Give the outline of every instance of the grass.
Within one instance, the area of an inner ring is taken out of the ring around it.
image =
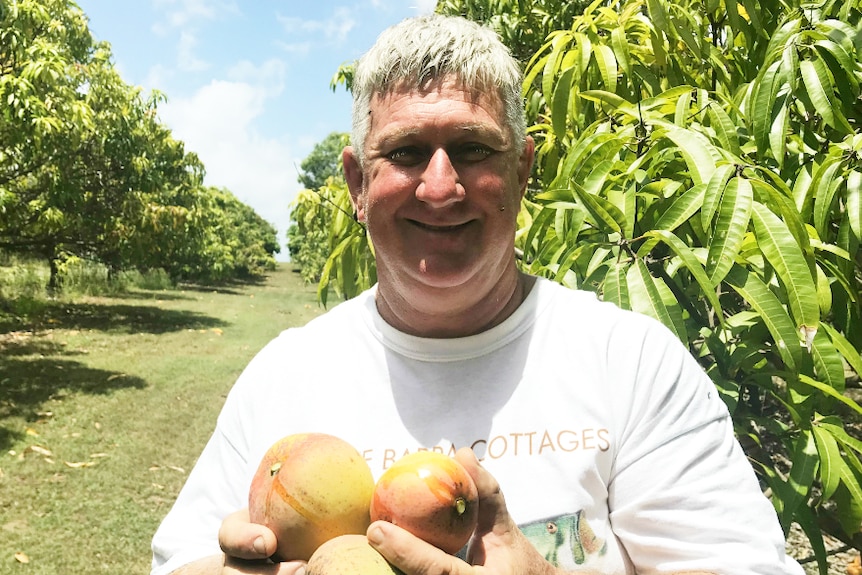
[[[176,290],[133,289],[110,297],[78,296],[71,300],[38,300],[0,318],[0,574],[148,574],[151,536],[172,503],[210,433],[229,388],[252,355],[283,328],[303,324],[323,311],[317,304],[313,286],[305,286],[289,265],[285,264],[259,284],[241,284],[217,289],[189,286]]]

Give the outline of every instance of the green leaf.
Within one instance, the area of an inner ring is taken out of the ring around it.
[[[631,309],[626,278],[626,273],[628,265],[617,260],[610,268],[604,279],[603,286],[603,300],[611,302],[623,309]]]
[[[780,62],[777,61],[765,68],[755,80],[750,103],[752,107],[747,115],[752,123],[752,131],[759,155],[766,155],[769,142],[769,135],[773,122],[773,106],[775,101],[776,87]]]
[[[723,148],[729,151],[735,156],[739,156],[742,154],[739,142],[739,137],[737,133],[737,126],[720,105],[714,102],[711,102],[708,109],[708,114],[710,118],[710,125],[714,130],[719,143]]]
[[[829,336],[834,346],[845,360],[858,376],[862,377],[862,356],[848,340],[831,325],[826,322],[821,322],[821,326]]]
[[[851,231],[855,237],[857,242],[862,242],[862,172],[854,169],[849,171],[847,175],[845,208]]]
[[[677,145],[682,156],[688,168],[689,173],[695,185],[708,182],[716,168],[716,163],[709,149],[709,144],[704,141],[703,137],[691,131],[674,126],[667,130],[666,136]]]
[[[625,219],[625,215],[614,205],[602,197],[587,193],[581,186],[573,183],[573,188],[576,195],[590,216],[594,224],[605,233],[621,233],[627,226]]]
[[[689,115],[689,110],[691,103],[692,96],[691,91],[687,91],[678,98],[674,118],[674,124],[684,129]]]
[[[840,109],[839,102],[833,102],[830,94],[834,96],[834,85],[825,65],[821,59],[814,60],[800,60],[800,67],[801,75],[809,97],[816,111],[828,125],[845,134],[852,134],[853,130]]]
[[[557,75],[557,68],[559,63],[562,58],[563,52],[566,48],[571,40],[571,35],[564,32],[554,37],[551,48],[551,52],[548,58],[545,62],[542,74],[542,92],[546,102],[553,102],[553,94],[554,80]]]
[[[677,331],[676,325],[663,301],[659,290],[654,283],[654,279],[649,272],[645,264],[641,259],[637,259],[629,268],[626,275],[630,302],[632,310],[657,319],[678,336],[681,341],[686,341]]]
[[[828,431],[840,443],[846,447],[854,450],[858,453],[862,454],[862,441],[852,437],[847,433],[843,426],[843,422],[836,416],[829,416],[815,422],[819,427]]]
[[[613,29],[611,33],[611,45],[618,64],[626,76],[631,76],[630,53],[628,42],[625,32],[625,30],[621,25]]]
[[[745,179],[740,177],[734,177],[727,185],[721,198],[717,218],[712,236],[709,243],[706,268],[712,283],[718,285],[730,269],[740,250],[751,217],[753,200],[753,192],[751,184]]]
[[[857,68],[858,64],[844,48],[839,44],[828,38],[823,38],[815,41],[814,46],[821,55],[828,54],[835,59],[839,69],[842,73],[840,77],[834,75],[836,83],[846,82],[854,93],[859,91],[859,82],[854,73]],[[833,72],[838,71],[830,67]]]
[[[819,380],[823,381],[839,392],[843,392],[845,387],[844,368],[842,358],[838,351],[828,336],[818,330],[813,339],[811,352],[814,362],[815,372]]]
[[[825,394],[841,402],[850,407],[859,414],[862,414],[862,406],[861,406],[851,399],[840,393],[830,386],[803,374],[798,374],[799,379],[802,383],[819,390]]]
[[[569,103],[569,97],[572,85],[572,77],[575,70],[575,66],[571,66],[562,73],[557,83],[553,93],[552,114],[552,124],[554,132],[557,138],[561,139],[566,136],[566,125],[567,111]]]
[[[820,475],[823,491],[822,496],[824,500],[829,499],[835,491],[840,481],[840,466],[846,465],[843,460],[835,437],[830,433],[817,425],[815,421],[812,426],[812,431],[817,444],[817,448],[820,458]]]
[[[735,170],[735,166],[731,164],[723,164],[716,169],[706,185],[701,213],[702,226],[705,230],[710,228],[712,221],[721,201],[723,193],[728,181],[732,176]]]
[[[798,335],[793,323],[781,303],[765,283],[748,270],[736,264],[727,275],[724,280],[757,311],[773,339],[775,347],[789,371],[794,371],[803,363],[803,354]]]
[[[664,6],[660,0],[647,0],[647,6],[649,15],[657,30],[661,31],[666,35],[669,30],[667,13]]]
[[[839,520],[844,528],[849,533],[858,532],[860,523],[862,523],[862,487],[860,484],[859,479],[850,467],[846,465],[840,468],[841,483],[844,486],[849,497],[845,498],[840,498],[836,497],[837,509]],[[842,494],[840,489],[833,495],[838,496]]]
[[[839,161],[830,161],[821,166],[815,173],[813,182],[814,198],[814,224],[818,234],[822,238],[828,238],[828,233],[829,217],[834,201],[836,190],[841,181],[840,176],[837,176],[837,172],[843,164]]]
[[[807,505],[798,507],[795,519],[806,535],[810,543],[818,564],[819,571],[819,575],[828,575],[828,560],[823,537],[823,533],[812,510]]]
[[[787,136],[790,129],[789,116],[789,109],[786,96],[777,100],[776,105],[778,109],[769,131],[769,136],[770,148],[773,157],[778,163],[779,168],[783,167],[785,158],[787,141]]]
[[[813,336],[812,330],[816,330],[820,322],[820,315],[815,283],[803,254],[784,222],[764,205],[754,201],[752,217],[759,248],[777,273],[787,294],[791,315],[795,319],[797,327],[811,344],[808,336]]]
[[[654,225],[655,229],[672,231],[676,229],[681,225],[686,222],[701,208],[705,196],[706,185],[702,184],[701,185],[693,186],[675,199],[670,207],[665,210]]]
[[[789,489],[786,493],[787,497],[784,502],[779,518],[782,527],[787,531],[797,509],[806,499],[816,476],[818,465],[820,461],[813,432],[804,429],[795,444],[791,459],[792,464],[788,480]]]
[[[688,269],[700,287],[704,295],[712,307],[719,320],[723,322],[724,317],[718,297],[716,293],[716,286],[711,282],[699,260],[697,258],[691,248],[671,232],[662,230],[653,230],[645,234],[645,237],[653,237],[660,238],[679,257],[686,269]]]
[[[584,180],[582,186],[585,192],[592,195],[597,195],[604,188],[608,178],[616,165],[614,160],[609,159],[598,163],[591,170]]]
[[[594,55],[602,77],[604,87],[611,92],[615,92],[617,85],[618,68],[616,58],[611,47],[603,44],[599,44],[594,51]]]

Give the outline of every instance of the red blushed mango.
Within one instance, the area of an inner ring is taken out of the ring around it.
[[[369,465],[354,447],[337,437],[319,433],[304,433],[287,436],[273,444],[264,456],[252,481],[249,494],[249,512],[251,521],[268,527],[275,533],[278,545],[274,559],[279,561],[296,560],[308,560],[314,551],[326,541],[344,534],[365,534],[370,523],[369,510],[374,481]]]
[[[371,520],[385,520],[401,527],[429,543],[451,554],[457,553],[469,540],[476,526],[478,517],[478,495],[476,486],[465,468],[455,460],[440,453],[424,451],[405,455],[386,470],[376,483],[371,502]]]

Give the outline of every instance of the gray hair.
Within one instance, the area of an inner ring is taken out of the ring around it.
[[[353,80],[352,145],[360,162],[364,162],[364,146],[370,127],[370,107],[372,96],[405,86],[421,88],[434,80],[453,75],[469,89],[481,91],[496,89],[504,108],[505,120],[518,152],[522,152],[526,136],[526,123],[521,93],[523,76],[519,65],[494,31],[464,18],[434,14],[407,19],[385,30],[372,47],[357,63]]]

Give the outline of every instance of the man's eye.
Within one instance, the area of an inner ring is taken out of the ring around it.
[[[494,151],[485,145],[477,144],[468,144],[459,148],[457,152],[457,156],[459,160],[467,162],[476,162],[481,161],[489,157]]]
[[[418,163],[422,160],[422,154],[417,148],[411,147],[401,147],[403,148],[398,148],[386,154],[387,158],[395,163],[407,165]]]

